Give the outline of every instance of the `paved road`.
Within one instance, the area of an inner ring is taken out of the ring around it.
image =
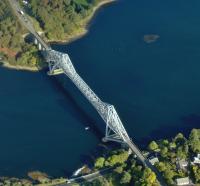
[[[146,167],[150,168],[154,173],[155,171],[156,177],[157,175],[157,180],[158,180],[161,186],[167,186],[161,174],[156,168],[156,167],[151,164],[147,158],[145,158],[143,154],[132,141],[128,140],[127,139],[127,143],[130,148],[133,152],[133,153],[137,155],[138,159],[140,159]]]
[[[112,168],[108,168],[98,171],[95,172],[84,176],[76,177],[78,178],[73,178],[69,180],[71,182],[63,184],[59,184],[58,186],[70,186],[74,184],[74,183],[78,183],[80,184],[86,182],[92,181],[97,178],[112,172],[115,167],[110,167]]]
[[[32,20],[29,20],[27,16],[22,14],[22,13],[19,12],[22,11],[24,12],[20,7],[17,1],[15,0],[8,0],[9,3],[15,14],[18,18],[21,24],[26,28],[27,28],[28,31],[34,35],[42,46],[43,48],[48,49],[49,47],[42,39],[35,30],[33,25],[31,21]]]

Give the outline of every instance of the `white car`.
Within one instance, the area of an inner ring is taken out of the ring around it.
[[[17,11],[22,15],[24,15],[24,12],[21,10]]]
[[[28,1],[24,0],[22,1],[26,6],[28,3]]]

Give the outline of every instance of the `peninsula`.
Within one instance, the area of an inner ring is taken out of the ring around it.
[[[37,0],[23,1],[21,0],[19,1],[24,13],[29,17],[38,33],[43,37],[45,41],[50,42],[64,42],[66,43],[81,37],[87,33],[89,21],[91,20],[97,10],[104,5],[115,0],[94,0],[90,1],[84,0],[81,1],[77,0],[65,0],[55,1]],[[26,70],[37,71],[43,68],[46,65],[42,62],[42,58],[38,52],[37,48],[32,44],[26,42],[27,31],[19,22],[13,14],[13,12],[6,0],[2,0],[0,4],[0,60],[1,64],[6,67],[13,68],[21,70]]]

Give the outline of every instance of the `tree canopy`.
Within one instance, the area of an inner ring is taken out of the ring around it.
[[[48,0],[30,0],[30,4],[29,9],[30,15],[34,17],[39,23],[44,32],[46,37],[51,40],[62,40],[66,38],[68,36],[73,34],[78,31],[82,28],[83,20],[89,16],[92,11],[93,6],[98,2],[102,0],[56,0],[52,1]]]

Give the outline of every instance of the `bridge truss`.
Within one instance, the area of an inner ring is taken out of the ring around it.
[[[45,58],[49,65],[49,75],[53,75],[57,74],[62,73],[66,74],[82,93],[87,99],[94,107],[97,111],[106,124],[105,137],[102,139],[105,141],[113,141],[126,144],[138,157],[145,165],[145,159],[141,152],[139,150],[136,145],[134,145],[126,131],[119,116],[118,115],[116,110],[114,106],[110,104],[103,102],[83,80],[76,71],[68,55],[68,54],[63,53],[50,49],[46,49],[48,50],[43,51]]]
[[[66,74],[82,93],[94,107],[102,118],[106,124],[105,141],[114,141],[122,143],[127,141],[127,140],[131,141],[113,105],[111,105],[102,101],[101,100],[84,81],[78,74],[75,69],[68,55],[51,49],[44,52],[46,53],[45,57],[49,65],[49,70],[50,70],[49,74],[54,74],[54,72],[62,72]]]

